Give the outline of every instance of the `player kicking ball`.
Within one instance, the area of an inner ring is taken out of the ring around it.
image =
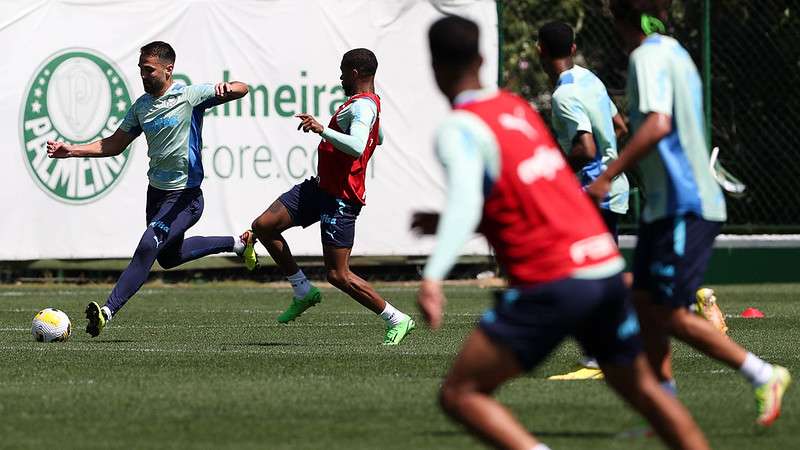
[[[368,162],[382,139],[380,124],[381,101],[375,93],[374,78],[379,63],[371,50],[360,48],[345,52],[340,65],[342,86],[348,99],[334,114],[328,126],[324,126],[307,114],[299,114],[300,123],[298,130],[317,133],[323,138],[318,147],[318,176],[304,181],[283,194],[252,223],[252,231],[287,277],[293,288],[294,296],[290,305],[277,319],[279,323],[288,323],[296,319],[305,311],[321,302],[321,293],[300,270],[281,232],[295,226],[307,227],[319,221],[327,281],[382,318],[387,325],[383,345],[397,345],[414,329],[415,323],[408,315],[398,310],[382,297],[365,281],[350,270],[349,261],[354,241],[356,220],[365,202],[365,179]]]
[[[755,388],[758,425],[769,426],[780,416],[782,398],[792,379],[785,368],[765,362],[719,332],[711,323],[690,311],[713,250],[713,243],[726,218],[726,206],[722,192],[709,169],[709,157],[703,120],[701,79],[689,53],[674,39],[664,35],[664,23],[670,2],[662,0],[612,0],[611,7],[617,32],[630,56],[627,93],[630,111],[632,136],[616,161],[588,187],[587,192],[596,199],[606,198],[612,178],[638,164],[647,197],[634,256],[634,302],[642,324],[642,334],[650,363],[665,390],[675,394],[676,386],[672,375],[670,341],[673,336],[740,372]]]
[[[186,86],[173,80],[172,75],[176,55],[172,47],[165,42],[155,41],[141,48],[139,61],[140,73],[145,92],[131,107],[119,128],[109,137],[88,144],[73,145],[62,142],[47,141],[48,156],[52,158],[87,157],[112,157],[122,153],[137,136],[144,133],[148,144],[149,165],[146,210],[146,228],[128,266],[122,274],[102,307],[97,302],[90,302],[86,309],[88,324],[85,331],[93,337],[98,336],[109,321],[141,287],[147,278],[156,259],[163,268],[168,269],[210,254],[234,252],[242,256],[251,238],[248,232],[239,237],[226,236],[212,237],[184,237],[185,232],[200,219],[204,205],[201,183],[204,177],[201,157],[203,112],[207,108],[243,97],[249,91],[245,84],[238,82]],[[251,260],[244,263],[250,268],[255,267],[255,254],[251,251]]]
[[[625,263],[596,209],[581,188],[541,118],[524,99],[508,93],[481,88],[478,73],[483,60],[478,52],[479,32],[476,23],[452,15],[435,23],[428,32],[434,71],[438,86],[455,110],[444,122],[436,136],[436,153],[447,174],[447,202],[438,227],[436,247],[425,268],[417,304],[433,329],[441,327],[445,300],[441,282],[455,262],[460,249],[478,225],[494,249],[499,263],[507,270],[510,288],[498,294],[495,306],[483,315],[476,330],[467,338],[440,390],[440,402],[446,413],[492,447],[519,450],[548,450],[513,415],[490,395],[503,383],[536,367],[566,336],[574,336],[586,352],[596,356],[610,386],[649,420],[660,437],[673,449],[708,449],[706,440],[684,406],[660,388],[640,349],[638,325],[621,272]]]

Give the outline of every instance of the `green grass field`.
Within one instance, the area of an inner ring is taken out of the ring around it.
[[[384,323],[341,293],[326,288],[323,302],[289,327],[274,322],[288,299],[289,289],[252,284],[227,283],[184,286],[145,286],[98,339],[91,340],[84,332],[83,306],[90,300],[104,300],[108,286],[0,286],[0,448],[74,448],[399,449],[469,449],[482,447],[441,414],[434,399],[440,380],[480,312],[489,304],[489,292],[476,287],[454,286],[447,289],[450,301],[444,329],[435,334],[421,327],[396,349],[380,346]],[[518,414],[524,424],[554,449],[662,448],[654,439],[621,439],[616,434],[641,423],[600,381],[548,382],[544,376],[569,369],[579,354],[570,341],[534,372],[503,387],[498,397]],[[800,447],[800,392],[789,390],[781,419],[767,432],[759,432],[753,427],[754,407],[750,386],[735,372],[678,344],[674,354],[679,393],[717,449],[787,449]],[[798,355],[800,312],[799,285],[719,286],[717,295],[726,314],[736,314],[748,306],[758,306],[768,317],[756,320],[728,319],[732,337],[763,358],[785,365],[800,379]],[[66,311],[73,320],[73,338],[65,344],[33,343],[29,328],[33,313],[49,305]],[[413,312],[414,287],[383,285],[379,289],[401,309]]]

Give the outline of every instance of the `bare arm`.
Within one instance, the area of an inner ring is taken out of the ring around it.
[[[625,136],[629,131],[622,116],[618,113],[619,114],[614,115],[613,119],[612,119],[615,132],[615,135],[618,140]]]
[[[652,150],[660,140],[669,134],[672,130],[671,116],[663,113],[650,112],[647,116],[643,124],[620,153],[619,157],[610,164],[605,172],[586,188],[588,194],[597,200],[605,198],[610,188],[610,183],[612,179],[632,167]]]
[[[573,140],[572,147],[567,157],[567,160],[572,170],[576,172],[583,168],[586,164],[594,160],[597,150],[592,134],[584,131],[579,131]]]
[[[244,97],[248,92],[248,86],[244,83],[237,81],[230,81],[232,82],[219,83],[215,85],[215,91],[217,102],[217,104],[221,104]]]
[[[89,157],[104,157],[115,156],[123,152],[127,147],[136,137],[120,129],[118,129],[115,133],[108,137],[87,144],[73,145],[58,141],[47,141],[47,153],[50,158]]]

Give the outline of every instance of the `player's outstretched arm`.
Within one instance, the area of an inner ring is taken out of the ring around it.
[[[109,137],[86,144],[74,145],[58,141],[47,141],[47,153],[50,158],[89,157],[104,157],[115,156],[123,152],[128,145],[135,139],[135,136],[119,129]]]
[[[226,82],[215,84],[215,90],[216,98],[219,104],[225,103],[234,100],[244,97],[248,92],[248,86],[244,83],[237,81],[232,81],[230,82]]]

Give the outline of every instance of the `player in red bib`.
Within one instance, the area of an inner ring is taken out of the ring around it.
[[[320,221],[324,259],[328,281],[367,308],[379,315],[386,323],[385,345],[397,345],[415,328],[414,321],[383,298],[364,280],[349,270],[349,260],[354,240],[356,219],[365,203],[365,178],[368,161],[382,140],[380,124],[380,98],[375,94],[374,79],[378,64],[375,55],[369,49],[359,48],[345,52],[340,66],[342,86],[348,99],[336,112],[326,128],[308,114],[298,114],[301,121],[298,130],[320,134],[322,138],[318,148],[318,176],[304,181],[282,195],[252,223],[253,234],[260,240],[292,285],[294,297],[288,309],[277,318],[280,323],[288,323],[322,300],[320,291],[312,285],[297,265],[286,242],[280,233],[293,226],[306,227]]]
[[[468,338],[441,387],[440,400],[445,411],[493,447],[524,450],[543,450],[549,448],[538,441],[490,394],[505,381],[534,368],[567,336],[573,336],[586,352],[596,356],[610,386],[648,419],[662,439],[673,448],[708,449],[705,438],[684,407],[660,388],[640,349],[639,328],[621,273],[624,263],[598,212],[583,191],[539,115],[524,100],[512,94],[481,88],[479,78],[478,27],[471,21],[451,16],[434,23],[429,32],[434,72],[441,91],[447,96],[455,110],[439,129],[436,140],[437,155],[447,172],[447,204],[438,225],[438,243],[426,266],[418,298],[421,312],[433,328],[441,327],[444,303],[441,281],[457,259],[459,248],[477,228],[487,237],[509,277],[510,288],[498,294],[495,307],[483,314],[478,327]]]

